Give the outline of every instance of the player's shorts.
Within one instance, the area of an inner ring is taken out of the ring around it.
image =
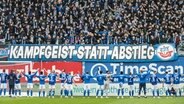
[[[104,86],[105,85],[99,85],[99,89],[98,87],[99,90],[103,90]]]
[[[180,88],[180,84],[173,84],[174,89],[179,89]]]
[[[27,83],[27,87],[28,89],[32,89],[33,87],[33,83]]]
[[[158,89],[158,85],[156,84],[157,85],[152,85],[152,90]]]
[[[123,83],[119,83],[119,89],[122,89],[123,87]]]
[[[1,89],[6,89],[7,88],[7,84],[5,83],[1,83],[1,87],[0,85]]]
[[[110,87],[110,83],[108,82],[107,81],[104,85],[104,89],[109,89]]]
[[[171,87],[171,84],[165,84],[166,91],[168,88],[170,91]]]
[[[89,90],[90,88],[90,84],[89,83],[85,83],[84,86],[84,90]]]
[[[51,85],[50,83],[49,88],[50,89],[55,89],[55,85]]]
[[[39,84],[39,89],[45,89],[45,84],[41,84],[40,86]]]
[[[66,87],[66,83],[61,83],[61,89],[65,89]]]
[[[21,89],[21,84],[19,83],[17,84],[15,84],[15,89]]]
[[[129,85],[131,92],[133,89],[133,85]]]
[[[72,90],[73,89],[73,85],[71,84],[66,84],[67,91],[68,90]]]

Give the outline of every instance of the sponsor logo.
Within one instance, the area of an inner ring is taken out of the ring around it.
[[[169,74],[173,74],[174,72],[174,70],[178,70],[178,73],[183,74],[184,72],[184,68],[183,63],[184,57],[179,57],[177,61],[161,62],[156,62],[158,63],[153,62],[145,63],[95,63],[85,62],[84,72],[85,71],[86,73],[86,71],[90,72],[91,75],[94,76],[98,73],[98,69],[99,70],[103,71],[104,75],[107,70],[110,71],[111,74],[119,74],[121,70],[126,75],[128,75],[130,72],[135,75],[139,73],[140,69],[144,69],[146,73],[147,70],[156,70],[157,72],[158,77],[162,79],[165,75],[165,72],[168,70],[170,70]],[[93,82],[95,82],[95,79],[94,79],[90,81]],[[182,83],[184,83],[184,80],[181,79]],[[137,79],[135,79],[135,82],[137,82]],[[149,77],[150,76],[146,77],[149,78]],[[151,72],[152,74],[152,71]]]
[[[93,65],[91,68],[90,72],[92,76],[96,74],[98,74],[96,73],[100,70],[104,72],[108,70],[107,66],[101,63],[96,63],[98,64]]]
[[[158,57],[162,59],[163,60],[167,60],[171,59],[174,55],[175,51],[175,49],[172,45],[168,44],[164,44],[160,45],[157,49],[157,53]]]

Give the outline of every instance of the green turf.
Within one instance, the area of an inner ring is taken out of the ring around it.
[[[95,97],[85,98],[81,97],[67,98],[54,97],[56,98],[29,98],[23,97],[19,98],[15,98],[1,97],[0,100],[0,104],[184,104],[184,97],[171,98],[161,97],[160,99],[156,98],[155,99],[151,97],[145,98],[133,98],[131,99],[127,97],[125,97],[122,99],[118,99],[115,97],[111,97],[107,99],[105,98],[101,99],[101,98],[96,99]]]

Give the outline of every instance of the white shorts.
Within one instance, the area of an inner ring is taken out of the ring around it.
[[[0,89],[1,88],[2,89],[6,89],[7,88],[7,84],[5,83],[1,83]]]
[[[66,89],[66,83],[61,83],[61,89]]]
[[[67,90],[72,90],[73,89],[73,85],[71,84],[66,84],[67,88],[66,86]]]
[[[33,87],[33,83],[27,83],[27,87],[28,89],[32,89]]]
[[[109,89],[110,85],[110,82],[105,82],[104,87],[104,89]]]
[[[131,92],[133,89],[133,85],[129,85],[130,89]]]
[[[167,89],[171,90],[171,84],[165,84],[166,91]]]
[[[174,89],[180,89],[180,84],[173,84]]]
[[[119,83],[119,89],[122,89],[124,84],[123,83]]]
[[[86,84],[84,84],[84,90],[90,90],[90,84],[88,83]]]
[[[17,84],[15,84],[15,89],[21,89],[21,84],[19,83]]]
[[[157,90],[158,89],[158,85],[152,85],[152,90]]]
[[[99,85],[98,91],[99,90],[103,90],[104,86],[105,85]]]
[[[49,89],[55,89],[55,85],[49,85]]]
[[[45,84],[41,84],[43,85],[39,85],[39,89],[45,89]]]

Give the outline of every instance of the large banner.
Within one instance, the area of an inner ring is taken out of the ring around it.
[[[173,44],[161,44],[159,45],[152,46],[144,45],[11,45],[9,49],[10,50],[9,55],[9,60],[12,61],[38,61],[42,60],[43,61],[63,61],[63,60],[68,61],[72,61],[93,62],[142,62],[156,62],[176,60],[178,56],[175,49]]]
[[[184,74],[184,57],[178,57],[180,58],[176,61],[166,62],[157,62],[141,63],[88,63],[84,63],[84,67],[83,67],[85,72],[88,71],[92,76],[96,74],[98,70],[102,70],[104,73],[108,70],[112,73],[118,73],[123,70],[124,74],[129,74],[129,72],[133,72],[133,74],[135,74],[139,73],[140,69],[144,68],[146,70],[157,70],[158,74],[157,72],[159,78],[163,78],[165,76],[165,72],[166,70],[170,70],[171,71],[170,73],[171,75],[176,68],[179,72],[179,73]],[[182,76],[181,81],[184,82],[184,77],[183,78]],[[91,81],[92,82],[96,82],[93,78]],[[134,80],[137,82],[138,79]],[[149,76],[148,77],[149,79]],[[148,83],[148,80],[147,81]]]
[[[42,71],[43,71],[45,75],[47,75],[52,71],[50,70],[55,70],[57,74],[60,74],[63,69],[64,71],[65,69],[66,73],[70,73],[74,75],[75,74],[82,74],[82,63],[80,62],[38,62],[28,63],[30,62],[24,63],[19,62],[14,63],[16,62],[12,62],[10,63],[6,63],[2,64],[1,62],[0,67],[0,74],[4,68],[5,69],[7,74],[8,72],[9,74],[10,70],[15,70],[20,72],[24,72],[24,73],[28,74],[28,71],[31,70],[31,72],[35,72],[38,71],[37,75],[39,75],[39,72]],[[75,78],[74,76],[74,80],[77,82],[81,82],[80,78],[76,76]],[[21,83],[22,81],[23,83],[27,81],[26,77],[23,76],[21,79]],[[38,78],[37,79],[35,76],[34,81],[39,81]],[[47,80],[48,82],[48,79]]]

